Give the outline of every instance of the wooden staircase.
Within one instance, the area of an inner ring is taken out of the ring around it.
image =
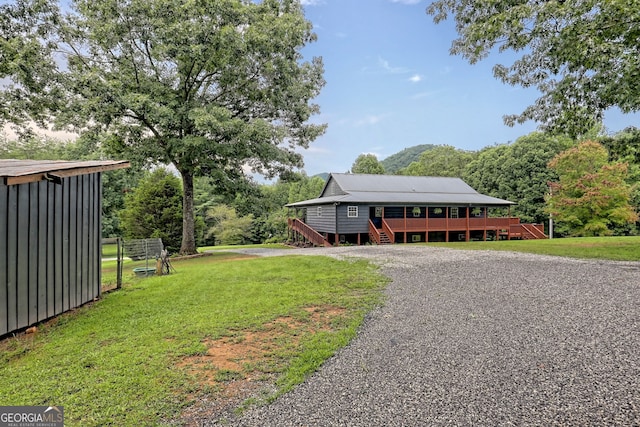
[[[383,245],[388,244],[392,244],[392,242],[388,235],[383,231],[380,231],[380,244]]]
[[[288,221],[289,228],[300,235],[304,237],[304,239],[315,246],[320,246],[331,247],[332,245],[324,236],[317,232],[312,228],[302,221],[296,218],[290,218]]]
[[[547,239],[548,237],[545,233],[532,224],[520,224],[522,230],[521,237],[523,240],[540,239]]]

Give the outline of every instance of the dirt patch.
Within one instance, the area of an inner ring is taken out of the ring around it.
[[[325,306],[304,307],[305,314],[279,317],[254,330],[230,331],[229,335],[215,340],[205,340],[206,353],[185,358],[177,366],[187,371],[197,382],[198,390],[192,397],[195,403],[182,412],[180,421],[189,426],[200,426],[204,420],[210,420],[232,411],[248,399],[273,388],[272,384],[277,373],[283,368],[282,361],[286,356],[295,350],[303,336],[333,329],[334,321],[343,316],[346,310],[340,307]]]

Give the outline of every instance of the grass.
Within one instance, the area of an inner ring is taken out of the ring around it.
[[[521,240],[481,242],[429,243],[427,245],[470,250],[492,250],[511,251],[550,255],[586,259],[601,259],[623,261],[640,261],[640,236],[626,236],[624,237],[593,237],[571,238],[561,238],[541,240]]]
[[[272,243],[267,244],[263,244],[241,245],[230,245],[232,246],[227,245],[213,246],[199,247],[198,250],[199,252],[215,250],[242,249],[240,248],[258,248],[281,249],[291,249],[293,247],[282,244]]]
[[[354,262],[340,261],[325,257],[296,257],[250,258],[228,253],[218,253],[208,256],[173,262],[177,272],[171,275],[136,280],[130,274],[133,263],[126,264],[125,277],[129,283],[122,290],[105,294],[102,299],[40,326],[37,333],[10,338],[0,343],[0,401],[4,405],[64,405],[66,426],[131,425],[146,426],[176,423],[181,411],[204,394],[215,394],[224,382],[245,378],[250,370],[268,379],[276,378],[278,393],[286,391],[319,367],[322,362],[353,337],[366,312],[381,301],[381,289],[386,281],[372,266],[362,261]],[[206,358],[211,343],[232,337],[247,337],[248,331],[261,331],[284,319],[297,327],[267,343],[272,349],[255,363],[244,363],[240,369],[218,369],[214,363],[198,364],[194,361]],[[335,308],[337,314],[322,328],[311,328],[316,314],[310,314],[310,308]]]
[[[102,258],[113,258],[117,257],[117,245],[115,244],[102,244]]]

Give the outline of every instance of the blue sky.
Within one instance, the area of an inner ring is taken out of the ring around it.
[[[347,172],[357,157],[364,152],[374,154],[381,160],[408,147],[420,144],[447,144],[461,149],[476,150],[498,143],[507,143],[536,130],[536,124],[531,122],[511,128],[504,125],[502,117],[507,114],[519,113],[537,98],[537,91],[503,84],[493,77],[492,68],[496,63],[510,64],[513,58],[505,54],[494,55],[474,65],[469,65],[463,58],[449,55],[449,49],[456,34],[453,22],[449,21],[436,25],[424,11],[431,0],[303,0],[306,18],[313,23],[318,40],[303,49],[305,60],[317,55],[323,57],[326,85],[315,102],[320,105],[321,113],[313,120],[328,124],[328,131],[303,152],[306,172],[309,176],[324,172]],[[605,125],[610,133],[638,123],[637,116],[625,116],[616,111],[606,114]]]

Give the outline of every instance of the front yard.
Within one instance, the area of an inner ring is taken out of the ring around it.
[[[40,326],[35,334],[22,335],[0,342],[0,401],[5,405],[64,405],[66,426],[136,425],[176,425],[211,415],[212,408],[224,409],[224,402],[236,405],[247,397],[253,398],[244,404],[271,399],[300,382],[353,337],[366,312],[381,301],[381,290],[386,281],[369,263],[339,261],[324,257],[290,256],[258,259],[230,253],[218,253],[208,256],[173,262],[177,273],[167,276],[132,279],[130,263],[124,271],[128,282],[122,290],[104,294],[102,299]],[[268,394],[260,394],[261,389],[271,389]]]

